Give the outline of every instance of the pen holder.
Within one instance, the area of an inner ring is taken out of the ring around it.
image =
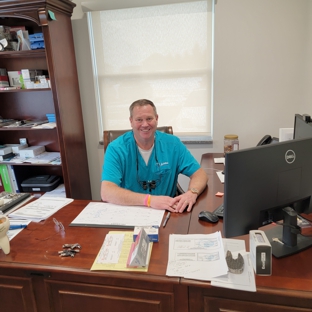
[[[9,229],[10,225],[9,219],[5,216],[1,216],[0,219],[0,246],[5,254],[9,254],[10,252],[10,245],[7,233]]]

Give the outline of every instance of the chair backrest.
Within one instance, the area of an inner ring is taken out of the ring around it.
[[[118,137],[125,133],[126,132],[131,130],[129,129],[125,129],[127,130],[104,130],[103,134],[103,138],[104,152],[105,152],[107,147],[109,143],[116,139]],[[163,127],[158,127],[157,130],[170,134],[173,134],[173,131],[172,126],[161,126]]]

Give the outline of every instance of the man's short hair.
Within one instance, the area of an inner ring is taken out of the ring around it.
[[[129,109],[130,113],[130,117],[132,117],[133,113],[133,109],[137,106],[142,106],[140,107],[147,105],[153,106],[152,107],[154,111],[156,117],[157,113],[157,111],[156,107],[152,101],[145,99],[139,99],[141,100],[137,100],[130,105]]]

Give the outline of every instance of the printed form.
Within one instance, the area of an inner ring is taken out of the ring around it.
[[[166,275],[171,276],[178,276],[191,279],[204,280],[210,280],[215,277],[227,274],[228,269],[225,257],[221,234],[219,231],[212,234],[198,234],[178,235],[172,234],[169,238],[169,257]]]

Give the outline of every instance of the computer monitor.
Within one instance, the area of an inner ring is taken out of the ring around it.
[[[270,229],[264,230],[272,246],[272,252],[275,257],[280,258],[295,253],[312,245],[312,239],[299,234],[301,228],[297,226],[297,214],[312,212],[312,138],[286,141],[227,153],[225,159],[224,204],[223,235],[228,238],[248,234],[250,230],[255,230],[270,223],[284,220],[284,225],[275,225]]]
[[[294,128],[294,132],[293,137],[295,139],[307,138],[312,137],[312,121],[310,115],[304,114],[305,115],[295,114]]]

